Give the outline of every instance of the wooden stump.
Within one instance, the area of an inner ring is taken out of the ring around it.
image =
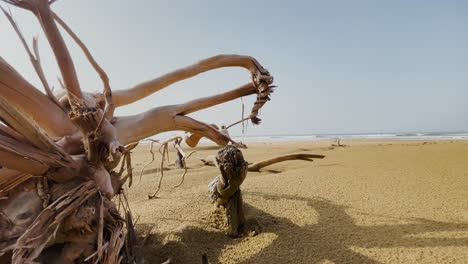
[[[242,196],[240,186],[243,182],[247,174],[248,163],[244,159],[241,151],[234,146],[228,145],[219,151],[216,158],[221,174],[214,179],[210,185],[209,189],[212,199],[217,205],[225,208],[228,225],[228,235],[234,237],[238,237],[242,232],[245,221]]]

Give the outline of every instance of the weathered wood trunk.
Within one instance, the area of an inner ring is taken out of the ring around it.
[[[273,90],[273,77],[253,57],[238,55],[220,55],[209,58],[123,90],[112,92],[108,76],[93,57],[87,47],[59,16],[52,11],[51,6],[56,0],[1,0],[6,3],[30,11],[38,20],[51,47],[59,68],[64,91],[57,97],[52,92],[41,65],[37,39],[33,39],[33,49],[29,47],[10,13],[0,7],[17,34],[30,59],[47,94],[42,93],[29,83],[10,65],[0,56],[0,261],[18,263],[72,263],[86,261],[97,263],[133,263],[135,238],[133,234],[133,223],[123,186],[127,180],[132,181],[131,150],[138,141],[162,132],[180,130],[196,134],[207,138],[220,145],[231,143],[241,146],[224,133],[207,124],[186,115],[242,97],[255,94],[257,99],[248,118],[254,123],[259,124],[258,114],[261,107],[268,101]],[[133,116],[119,117],[114,115],[115,108],[138,101],[174,83],[220,67],[243,67],[251,73],[252,81],[233,90],[215,95],[201,98],[181,104],[161,106]],[[62,27],[80,47],[102,81],[103,93],[86,93],[81,90],[77,71],[58,26]],[[185,155],[180,149],[179,163],[185,169]],[[112,200],[118,197],[122,207],[118,210]]]
[[[221,174],[218,176],[210,183],[209,190],[212,200],[219,206],[224,207],[226,214],[228,225],[228,235],[234,237],[238,237],[242,232],[243,225],[245,224],[245,220],[242,196],[240,186],[243,182],[247,174],[247,163],[244,159],[241,151],[234,146],[228,145],[220,150],[216,158]]]

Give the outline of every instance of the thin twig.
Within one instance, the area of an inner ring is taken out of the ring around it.
[[[129,182],[128,187],[131,187],[133,180],[133,170],[131,164],[131,155],[128,153],[126,153],[126,160],[125,158],[127,169],[127,177],[129,178]]]
[[[250,115],[247,117],[243,118],[240,120],[233,123],[226,127],[226,129],[228,129],[240,123],[243,123],[243,130],[244,128],[244,124],[243,122],[252,118],[253,116],[254,115]]]
[[[183,165],[184,172],[181,178],[181,181],[176,185],[172,187],[175,188],[181,186],[183,184],[185,176],[188,170],[186,164],[186,160],[188,160],[192,154],[196,152],[197,151],[192,151],[187,155],[184,154],[182,163]]]
[[[86,258],[85,257],[84,262],[86,262],[90,260],[99,253],[97,252],[99,251],[95,251],[94,253],[90,255]],[[102,250],[104,250],[108,247],[109,243],[110,242],[106,242],[102,247]]]
[[[160,176],[158,181],[158,185],[156,190],[152,195],[148,195],[148,198],[151,199],[155,198],[160,189],[162,181],[164,175],[163,170],[164,172],[164,156],[161,160],[160,165]],[[168,142],[165,143],[165,144],[160,147],[163,147],[163,152],[162,152],[163,154],[166,150],[168,146]]]
[[[243,99],[243,97],[241,97],[242,110],[242,114],[241,117],[243,121],[245,114],[245,107]],[[244,136],[245,130],[245,122],[242,122],[242,133]]]
[[[154,163],[155,158],[153,150],[153,146],[155,142],[159,143],[159,141],[155,140],[151,140],[150,148],[150,152],[152,156],[152,160],[145,165],[142,169],[140,173],[140,175],[138,185],[141,181],[143,173],[147,166],[149,166],[153,161]]]
[[[66,88],[64,84],[62,79],[58,76],[57,75],[57,79],[62,89],[66,90]]]
[[[101,199],[99,214],[99,226],[98,230],[97,249],[98,256],[97,261],[98,263],[101,259],[102,255],[103,248],[102,250],[103,245],[102,244],[103,240],[104,220],[104,198],[100,193],[100,201]]]
[[[27,53],[34,68],[49,98],[57,105],[63,110],[64,110],[63,106],[60,104],[53,94],[51,89],[45,77],[43,69],[41,65],[39,52],[38,47],[38,41],[37,37],[33,37],[33,52],[30,48],[26,42],[17,23],[13,18],[11,11],[7,12],[4,8],[0,6],[0,8],[3,12],[7,18],[14,29],[20,40]]]

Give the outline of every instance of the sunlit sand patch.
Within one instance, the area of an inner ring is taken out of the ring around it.
[[[160,199],[141,202],[155,181],[154,177],[144,177],[141,185],[135,185],[135,200],[130,201],[140,217],[139,223],[156,224],[152,232],[156,236],[147,242],[156,254],[163,257],[152,263],[160,263],[171,257],[175,263],[199,263],[201,254],[206,253],[210,263],[373,263],[468,263],[467,236],[468,214],[466,210],[467,170],[466,155],[468,147],[468,141],[455,144],[438,144],[422,150],[401,145],[377,146],[373,143],[328,152],[327,162],[346,165],[318,167],[319,162],[286,164],[273,168],[283,171],[277,174],[269,173],[249,174],[242,188],[246,210],[247,221],[261,230],[257,236],[232,239],[225,235],[225,214],[216,215],[214,206],[206,200],[206,184],[218,173],[214,167],[204,167],[191,170],[183,186],[175,189],[169,189],[181,177],[177,170],[167,172],[167,184]],[[254,161],[293,151],[301,147],[312,148],[317,143],[285,144],[279,149],[271,150],[269,146],[255,145],[244,151]],[[209,156],[213,150],[200,150],[199,156]],[[290,171],[289,166],[297,170],[297,166],[303,166],[300,170]]]
[[[384,248],[367,248],[353,247],[353,245],[350,249],[369,258],[382,263],[465,263],[468,259],[468,251],[466,251],[466,247],[455,247],[451,246],[445,247],[432,247],[410,248],[406,247]]]
[[[266,212],[276,217],[285,218],[289,220],[294,224],[301,227],[308,225],[317,224],[319,215],[318,215],[317,211],[308,205],[307,201],[300,201],[288,199],[281,199],[277,200],[268,200],[268,203],[264,202],[258,204],[253,201],[250,205],[258,209]],[[265,199],[256,196],[255,200],[260,199],[266,201]],[[246,198],[248,199],[251,197],[247,193]]]
[[[253,237],[248,237],[244,239],[239,243],[232,245],[228,246],[224,249],[220,258],[220,263],[239,263],[247,260],[251,257],[261,252],[265,248],[271,245],[278,237],[278,235],[273,233],[262,233]]]
[[[441,231],[439,232],[429,232],[417,234],[411,234],[407,235],[407,237],[414,238],[438,238],[445,239],[443,238],[452,239],[468,239],[468,231]]]

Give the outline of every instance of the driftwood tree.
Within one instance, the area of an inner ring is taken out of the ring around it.
[[[270,97],[273,78],[253,57],[238,55],[219,55],[141,83],[124,90],[112,91],[108,76],[95,60],[86,46],[58,15],[50,9],[55,0],[1,0],[6,3],[30,11],[38,20],[52,49],[60,70],[64,91],[54,96],[43,72],[37,46],[37,40],[33,40],[33,49],[29,47],[9,12],[2,9],[18,35],[31,60],[45,90],[44,95],[0,56],[0,261],[10,260],[14,263],[49,262],[53,259],[58,263],[72,263],[85,260],[104,263],[133,262],[135,256],[132,248],[135,238],[132,232],[132,219],[122,186],[132,173],[131,168],[130,149],[140,140],[165,131],[181,130],[204,136],[221,145],[232,143],[240,146],[228,136],[207,124],[189,117],[191,113],[248,95],[257,95],[250,117],[252,123],[259,124],[258,111]],[[182,104],[161,106],[136,115],[123,117],[114,116],[115,108],[135,102],[177,82],[207,71],[222,67],[244,67],[251,73],[252,81],[242,86],[224,93],[196,99]],[[63,28],[81,48],[87,58],[102,80],[103,92],[91,94],[82,91],[74,63],[60,32],[59,27]],[[115,201],[121,201],[123,211],[116,208]]]

